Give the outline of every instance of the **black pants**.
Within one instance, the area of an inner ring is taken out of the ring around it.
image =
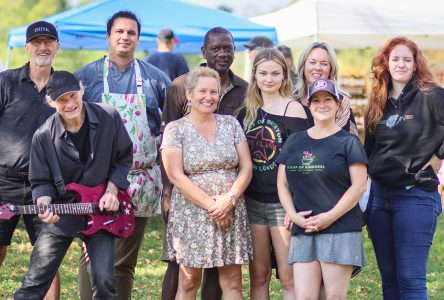
[[[33,204],[30,184],[27,179],[7,178],[3,175],[0,175],[0,202],[13,204],[16,205],[24,205]],[[12,237],[19,220],[20,216],[17,215],[8,220],[0,220],[0,246],[6,246],[11,244]],[[37,215],[24,215],[23,217],[27,232],[33,246],[41,229],[41,222]]]

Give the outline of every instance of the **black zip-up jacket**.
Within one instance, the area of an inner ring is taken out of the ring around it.
[[[381,185],[393,187],[402,187],[415,186],[426,190],[433,191],[439,182],[431,167],[422,172],[421,169],[435,153],[441,160],[444,156],[444,89],[437,87],[432,88],[429,92],[424,93],[419,90],[412,80],[405,87],[397,100],[388,98],[382,119],[378,124],[373,135],[366,129],[365,148],[369,161],[369,166],[368,170],[370,177]]]

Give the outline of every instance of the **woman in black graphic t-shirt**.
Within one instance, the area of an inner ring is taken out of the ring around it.
[[[276,161],[279,165],[277,185],[280,200],[293,224],[288,263],[293,265],[295,288],[295,299],[319,298],[322,284],[324,284],[327,297],[346,299],[349,282],[351,278],[353,266],[360,268],[365,264],[361,235],[362,219],[358,201],[366,187],[367,173],[367,160],[364,149],[356,136],[340,128],[335,122],[335,116],[340,104],[337,87],[333,81],[320,79],[309,85],[309,107],[314,119],[314,126],[308,130],[295,133],[289,137]]]
[[[285,212],[279,201],[276,184],[277,176],[277,165],[275,161],[286,139],[291,133],[307,128],[306,115],[301,104],[291,99],[291,80],[284,56],[276,49],[263,49],[257,55],[253,63],[252,77],[245,102],[245,106],[240,112],[238,118],[244,128],[253,161],[253,178],[246,192],[246,202],[253,242],[253,259],[250,263],[250,298],[255,299],[269,298],[269,282],[271,277],[270,246],[271,241],[275,251],[279,275],[283,291],[283,299],[294,299],[293,277],[291,268],[287,262],[290,233],[284,225]]]

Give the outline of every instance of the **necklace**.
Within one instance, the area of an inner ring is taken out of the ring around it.
[[[262,129],[265,125],[265,120],[268,114],[269,113],[265,111],[265,115],[264,112],[264,111],[261,107],[260,109],[261,115],[262,119],[261,117]]]

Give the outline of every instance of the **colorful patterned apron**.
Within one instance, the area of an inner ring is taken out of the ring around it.
[[[117,109],[133,143],[133,163],[128,178],[130,185],[127,191],[137,208],[135,215],[139,217],[147,217],[160,213],[160,200],[162,188],[160,169],[156,163],[157,151],[156,137],[149,128],[146,110],[146,96],[143,92],[142,87],[142,80],[140,68],[138,61],[134,59],[136,78],[137,94],[125,94],[109,93],[108,77],[110,64],[108,57],[105,57],[104,66],[104,92],[102,95],[102,102],[110,105]]]

